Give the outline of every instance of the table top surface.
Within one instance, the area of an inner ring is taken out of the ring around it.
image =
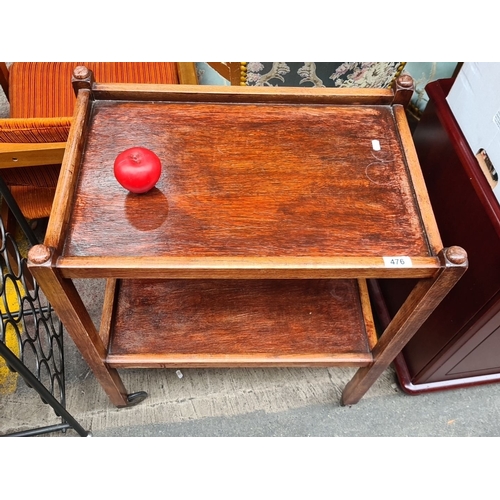
[[[94,102],[63,256],[80,257],[288,257],[377,257],[387,255],[432,256],[408,169],[407,160],[391,106],[291,105],[276,103],[153,102],[103,101]],[[113,173],[114,158],[122,151],[133,146],[143,146],[155,152],[162,160],[162,175],[153,191],[139,195],[129,193],[117,183]]]

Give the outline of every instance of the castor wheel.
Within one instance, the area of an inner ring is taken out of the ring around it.
[[[145,400],[148,396],[147,392],[143,391],[139,391],[139,392],[132,393],[128,395],[127,396],[127,401],[128,403],[127,407],[135,406]]]

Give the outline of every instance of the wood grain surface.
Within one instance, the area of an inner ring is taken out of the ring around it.
[[[168,366],[177,363],[187,366],[204,366],[216,362],[217,366],[269,364],[334,364],[336,359],[354,365],[366,364],[371,359],[369,339],[374,333],[371,318],[364,324],[357,280],[119,280],[119,290],[112,336],[107,362],[113,365],[122,361],[123,366]]]
[[[347,106],[217,103],[96,101],[94,105],[68,237],[63,256],[145,257],[150,256],[370,256],[393,255],[428,256],[429,250],[408,176],[403,152],[390,106]],[[144,195],[129,194],[115,181],[112,163],[119,152],[131,146],[143,146],[151,149],[162,159],[163,171],[156,188]],[[372,140],[379,140],[380,150],[373,149]]]
[[[330,89],[253,89],[185,86],[106,86],[88,83],[89,100],[83,104],[72,129],[71,152],[63,159],[62,176],[44,244],[53,249],[53,263],[35,263],[35,269],[55,265],[50,275],[56,304],[70,307],[71,333],[79,347],[92,353],[86,358],[115,404],[123,402],[123,388],[114,380],[117,368],[268,366],[356,366],[361,367],[343,392],[343,405],[357,402],[405,345],[413,333],[466,269],[466,254],[460,266],[444,253],[401,104],[409,98],[411,89],[406,85],[400,93],[361,90],[341,92]],[[378,342],[364,277],[423,278]],[[148,147],[160,157],[164,170],[155,188],[142,196],[128,193],[114,178],[113,163],[120,151],[136,146]],[[100,335],[84,325],[85,312],[54,294],[73,278],[108,278]]]

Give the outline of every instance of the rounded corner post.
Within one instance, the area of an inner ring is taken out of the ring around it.
[[[394,360],[413,336],[459,280],[468,268],[468,260],[466,251],[460,246],[451,246],[442,249],[439,254],[441,265],[434,277],[419,281],[394,317],[384,330],[372,352],[374,361],[369,365],[359,369],[351,380],[346,386],[342,394],[342,405],[349,405],[356,404],[368,390],[382,373]]]
[[[31,247],[28,253],[28,266],[30,267],[44,265],[48,264],[52,259],[53,253],[53,249],[43,244],[38,244],[32,247]]]
[[[85,66],[78,66],[74,68],[71,81],[75,95],[77,96],[80,89],[92,90],[93,85],[95,82],[93,73],[90,69]]]
[[[450,266],[461,267],[466,269],[468,266],[468,256],[466,251],[462,247],[458,246],[451,246],[444,249],[443,252],[444,264]]]
[[[393,105],[396,104],[401,105],[405,108],[409,105],[415,89],[414,82],[413,78],[409,74],[403,73],[397,77],[394,81],[392,86],[394,94]]]
[[[56,265],[58,257],[57,250],[42,243],[31,248],[28,254],[28,266],[30,271],[73,340],[75,344],[114,405],[118,407],[130,406],[127,391],[117,371],[106,363],[106,354],[107,350],[79,293],[71,279],[63,277]]]

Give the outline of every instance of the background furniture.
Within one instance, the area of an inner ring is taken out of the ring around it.
[[[252,86],[284,86],[311,87],[362,88],[388,88],[404,68],[404,63],[398,62],[247,62],[245,70],[246,84]]]
[[[19,247],[12,234],[8,233],[0,218],[0,261],[2,272],[0,283],[0,306],[2,323],[0,330],[0,396],[15,392],[18,388],[18,378],[22,377],[28,386],[36,391],[44,403],[51,406],[56,416],[61,417],[61,423],[7,434],[7,436],[31,436],[65,430],[72,428],[81,436],[90,435],[66,409],[66,400],[63,326],[35,280],[27,268],[26,255],[22,255]],[[0,174],[0,193],[15,215],[30,245],[37,245],[37,237],[23,218]]]
[[[93,70],[101,82],[175,84],[197,84],[194,63],[102,62],[84,63],[76,62],[24,63],[14,62],[8,69],[5,63],[0,63],[0,82],[10,102],[10,118],[0,119],[0,164],[3,179],[10,189],[24,216],[30,220],[49,216],[74,109],[75,97],[71,84],[73,69],[79,65],[85,65]],[[4,206],[3,214],[8,228],[7,213]]]
[[[205,85],[246,85],[246,63],[242,62],[204,62],[200,63],[196,63],[197,72],[197,76],[200,84]]]
[[[90,78],[74,80],[79,89],[75,116],[44,244],[30,249],[28,265],[54,305],[68,331],[113,404],[120,407],[138,403],[145,393],[128,394],[116,369],[133,368],[299,366],[352,366],[360,368],[343,390],[342,404],[356,404],[467,268],[467,256],[461,247],[443,248],[425,190],[404,111],[412,93],[412,79],[401,77],[392,89],[304,89],[248,87],[138,86],[94,83]],[[155,189],[142,195],[129,194],[114,178],[112,166],[117,154],[138,143],[155,151],[163,162],[163,173]],[[377,341],[366,285],[366,278],[415,278],[419,280],[405,304]],[[77,278],[106,278],[107,283],[99,332],[95,327],[72,281]]]
[[[394,62],[354,62],[350,63],[344,62],[209,62],[211,63],[199,63],[200,79],[201,84],[206,79],[207,83],[215,81],[219,75],[232,85],[269,86],[335,87],[367,87],[387,88],[402,71],[406,63]],[[205,68],[206,64],[212,69],[211,73]]]
[[[329,62],[304,62],[282,63],[258,62],[212,62],[208,63],[196,63],[198,76],[200,84],[215,85],[262,85],[285,86],[301,86],[305,87],[322,85],[336,87],[388,87],[397,76],[403,72],[413,77],[415,89],[410,103],[406,110],[412,129],[418,121],[428,102],[425,86],[430,82],[455,76],[460,69],[461,63],[453,62],[374,62],[370,63],[354,62],[349,63]]]
[[[452,241],[466,248],[469,258],[469,270],[419,330],[397,358],[396,367],[402,387],[410,394],[500,381],[500,207],[485,176],[451,112],[445,99],[454,80],[444,79],[428,84],[426,90],[429,96],[429,103],[414,133],[414,141],[439,229],[445,246]],[[398,308],[413,284],[382,280],[379,284],[386,305],[386,322]]]
[[[427,105],[428,101],[428,97],[425,88],[428,83],[441,79],[454,78],[460,69],[462,63],[452,62],[444,62],[406,62],[404,68],[405,73],[411,75],[414,80],[415,88],[414,94],[408,107],[408,111],[418,120],[421,116]]]

